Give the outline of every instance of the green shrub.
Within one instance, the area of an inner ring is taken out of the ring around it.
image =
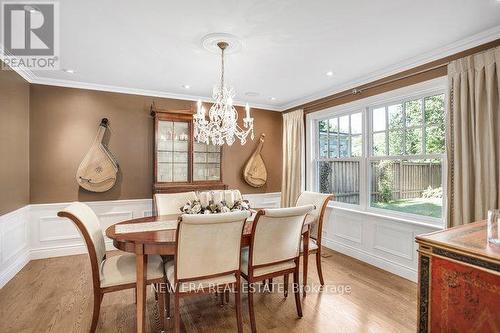
[[[442,188],[443,187],[433,188],[430,186],[425,190],[423,191],[421,197],[424,198],[441,198],[443,197]]]
[[[378,180],[379,198],[379,202],[389,203],[392,199],[393,178],[392,171],[392,161],[386,160],[388,161],[381,161],[378,166],[379,175]]]

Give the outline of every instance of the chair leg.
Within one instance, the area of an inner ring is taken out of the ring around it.
[[[218,293],[219,297],[218,302],[219,300],[219,306],[222,307],[224,306],[224,291],[219,291]]]
[[[269,289],[272,293],[273,289],[273,278],[271,278],[268,280],[269,284]]]
[[[175,333],[180,333],[180,329],[181,325],[180,320],[181,320],[180,313],[180,306],[179,297],[178,293],[175,293],[174,296],[174,316],[175,324],[174,322],[175,328]]]
[[[284,277],[284,297],[286,298],[288,295],[289,279],[289,274],[285,274]]]
[[[303,281],[302,283],[304,287],[303,290],[303,295],[305,298],[306,294],[306,290],[308,274],[308,266],[309,252],[304,252],[303,255]]]
[[[169,320],[171,317],[170,297],[170,289],[169,291],[170,286],[167,280],[164,281],[165,287],[165,293],[166,311],[166,315]]]
[[[321,285],[324,286],[324,282],[322,270],[321,259],[321,252],[318,248],[318,250],[316,254],[316,262],[317,270],[320,282]]]
[[[241,302],[241,281],[239,277],[238,276],[235,286],[235,302],[237,322],[238,333],[242,333],[243,331],[242,317]]]
[[[225,302],[228,303],[229,303],[229,290],[225,290]]]
[[[302,312],[300,296],[300,292],[299,275],[299,271],[298,264],[293,274],[293,283],[294,283],[293,287],[293,291],[295,296],[295,300],[297,311],[298,317],[302,318]]]
[[[160,326],[163,332],[164,330],[165,332],[165,292],[164,294],[161,290],[161,284],[157,284],[158,290],[158,309],[160,322]]]
[[[253,299],[253,291],[251,286],[249,286],[248,289],[248,302],[249,312],[251,331],[252,333],[256,333],[256,328],[255,317]]]
[[[100,292],[96,292],[95,294],[94,292],[94,302],[92,320],[91,325],[90,332],[93,333],[95,332],[97,327],[100,309],[101,304],[103,296]]]

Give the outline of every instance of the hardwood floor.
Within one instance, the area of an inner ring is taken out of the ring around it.
[[[255,294],[256,329],[261,332],[416,332],[416,284],[404,279],[333,251],[324,250],[323,268],[326,286],[350,286],[352,292],[341,295],[326,291],[317,293],[311,292],[303,300],[304,318],[297,319],[293,295],[285,299],[281,292]],[[0,290],[0,332],[87,332],[90,326],[92,309],[92,293],[90,265],[87,255],[80,255],[31,261],[19,274]],[[233,296],[227,305],[220,308],[215,297],[211,295],[189,297],[181,301],[182,329],[188,332],[236,332]],[[102,304],[97,332],[133,332],[135,325],[135,308],[133,290],[105,294]],[[159,322],[153,292],[148,288],[146,324],[149,332],[159,332]],[[245,332],[250,332],[246,294],[242,297]],[[309,285],[319,285],[315,265],[309,264]],[[173,331],[173,319],[167,321],[167,331]]]

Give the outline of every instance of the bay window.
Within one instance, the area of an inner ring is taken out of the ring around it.
[[[445,97],[442,91],[434,89],[417,95],[408,95],[400,98],[394,97],[387,101],[381,100],[374,104],[363,105],[345,112],[324,112],[310,124],[314,127],[312,141],[313,189],[321,192],[334,194],[334,199],[339,205],[361,210],[371,210],[376,213],[428,220],[441,221],[443,214],[443,191],[445,148]]]

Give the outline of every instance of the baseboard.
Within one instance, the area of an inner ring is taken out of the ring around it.
[[[417,282],[417,271],[409,267],[401,265],[400,264],[366,251],[323,237],[322,240],[322,245],[328,248],[354,258],[402,277],[414,282]]]
[[[0,289],[12,279],[30,260],[30,251],[28,250],[22,253],[18,256],[15,259],[11,264],[3,268],[0,274]]]

